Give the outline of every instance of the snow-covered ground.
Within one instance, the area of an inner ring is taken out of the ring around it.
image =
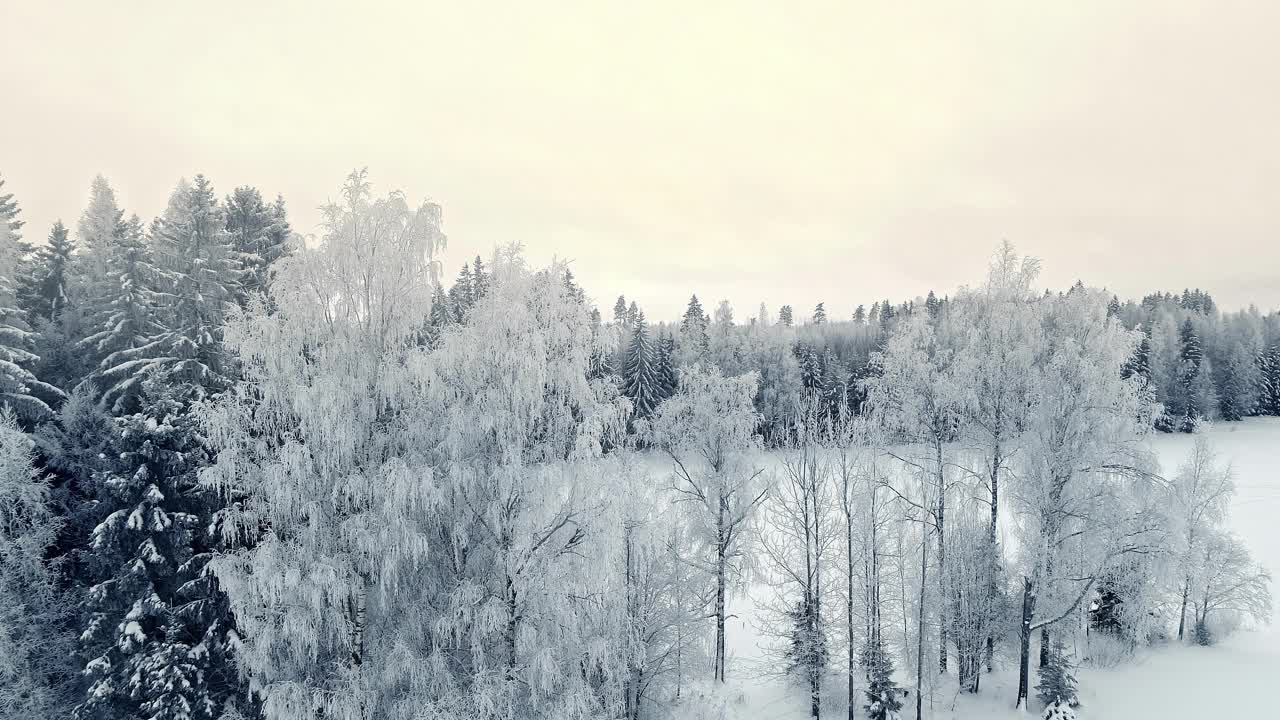
[[[1143,650],[1110,668],[1078,668],[1082,706],[1078,710],[1081,720],[1128,720],[1223,719],[1277,717],[1269,709],[1280,677],[1280,606],[1278,602],[1272,627],[1238,632],[1211,648],[1172,645]],[[1237,492],[1232,508],[1231,525],[1257,559],[1280,577],[1280,418],[1259,418],[1237,423],[1220,423],[1209,430],[1221,457],[1232,462]],[[807,717],[807,700],[789,690],[777,679],[755,675],[752,668],[761,657],[760,644],[752,623],[756,611],[752,597],[731,602],[728,638],[730,687],[706,716],[760,720],[787,720]],[[1027,713],[1011,709],[1016,687],[1016,668],[1006,667],[983,679],[982,692],[974,697],[956,693],[954,677],[944,681],[926,704],[926,717],[953,720],[1027,718]],[[1164,473],[1172,473],[1192,450],[1192,437],[1187,435],[1161,435],[1152,440]],[[904,717],[914,717],[914,697],[904,707]],[[843,700],[843,692],[832,690],[833,700]],[[831,717],[839,716],[844,708],[830,708]]]

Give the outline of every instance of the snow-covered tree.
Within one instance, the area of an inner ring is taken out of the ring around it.
[[[1194,612],[1194,636],[1197,644],[1206,645],[1213,643],[1215,632],[1210,617],[1225,612],[1257,622],[1269,622],[1272,608],[1271,577],[1268,571],[1253,561],[1247,549],[1238,537],[1221,530],[1213,530],[1202,542],[1200,548],[1199,571],[1192,580],[1192,608]]]
[[[198,580],[198,569],[192,566],[193,542],[203,523],[194,474],[206,457],[193,417],[187,412],[181,384],[156,376],[145,384],[140,412],[116,420],[116,436],[111,449],[117,460],[95,479],[102,489],[95,500],[107,514],[92,532],[88,550],[92,585],[88,592],[88,620],[80,639],[89,684],[85,699],[76,707],[76,718],[99,720],[121,717],[141,717],[174,720],[217,718],[224,699],[210,686],[210,669],[222,656],[221,647],[205,645],[204,628],[184,617],[187,583]]]
[[[946,585],[946,517],[948,496],[955,479],[947,470],[951,463],[947,458],[950,443],[954,440],[969,399],[966,388],[956,381],[958,359],[954,339],[947,324],[934,324],[923,313],[909,317],[895,329],[884,351],[874,357],[879,374],[868,382],[872,412],[893,439],[909,443],[906,451],[889,451],[904,467],[917,471],[927,486],[915,500],[900,499],[911,504],[936,541],[939,572],[935,583],[940,590]],[[945,673],[948,658],[947,621],[943,604],[939,635],[938,668]],[[920,592],[922,603],[926,591],[924,577],[928,563],[922,563]]]
[[[1076,612],[1106,568],[1129,553],[1148,551],[1157,540],[1151,536],[1154,507],[1140,507],[1128,502],[1130,492],[1142,494],[1151,463],[1142,442],[1152,416],[1137,378],[1122,379],[1121,369],[1138,343],[1138,336],[1106,316],[1106,295],[1090,289],[1042,299],[1040,356],[1036,366],[1027,425],[1022,444],[1025,463],[1016,492],[1023,561],[1020,666],[1018,705],[1026,699],[1029,688],[1029,648],[1031,632],[1041,630],[1042,666],[1050,645],[1049,627]],[[1064,571],[1066,547],[1074,540],[1073,551],[1083,553]]]
[[[47,401],[59,400],[64,394],[58,389],[37,379],[29,368],[40,359],[32,351],[33,338],[18,302],[17,294],[21,255],[18,238],[11,223],[0,223],[0,404],[10,407],[23,422],[31,422],[51,417],[53,412]]]
[[[785,327],[791,327],[794,322],[792,305],[786,304],[779,307],[778,322]]]
[[[636,318],[630,327],[630,339],[625,358],[622,377],[622,393],[631,400],[634,416],[638,419],[649,418],[662,400],[662,388],[657,353],[650,338],[648,326],[643,312],[639,311]]]
[[[1062,720],[1074,716],[1074,712],[1064,715],[1077,705],[1076,682],[1065,643],[1059,637],[1048,647],[1046,655],[1047,659],[1038,670],[1039,682],[1036,687],[1037,697],[1046,707],[1044,717],[1054,720]]]
[[[224,212],[207,178],[198,174],[192,183],[181,182],[170,198],[169,206],[152,231],[152,251],[160,276],[161,307],[160,330],[153,339],[160,354],[145,369],[161,369],[175,378],[184,378],[205,392],[216,392],[229,386],[234,376],[233,362],[222,346],[222,326],[239,293],[244,272],[233,247]]]
[[[761,479],[763,469],[753,466],[751,452],[758,443],[755,431],[758,420],[753,404],[758,379],[754,373],[726,378],[715,369],[698,366],[685,370],[678,393],[661,406],[654,420],[654,440],[673,459],[675,488],[680,500],[695,508],[701,542],[697,565],[715,580],[715,592],[711,613],[715,620],[713,679],[722,683],[726,676],[725,629],[727,593],[731,583],[741,570],[744,535],[753,513],[768,492]]]
[[[104,405],[118,415],[132,411],[143,381],[164,349],[160,336],[163,330],[155,316],[160,310],[161,295],[156,291],[160,281],[160,272],[154,264],[152,253],[144,241],[140,220],[134,215],[122,228],[107,257],[107,273],[93,313],[87,316],[85,329],[89,332],[77,346],[98,362],[88,377]]]
[[[1016,456],[1020,434],[1031,397],[1032,370],[1039,341],[1039,327],[1034,284],[1040,270],[1037,259],[1017,256],[1011,244],[1003,243],[990,264],[987,281],[977,289],[961,291],[951,305],[951,315],[960,335],[955,381],[963,396],[961,419],[957,427],[978,462],[966,472],[981,493],[989,498],[990,512],[987,557],[990,563],[986,573],[993,601],[1002,588],[998,524],[1002,478],[1010,472],[1011,459]],[[994,636],[986,644],[986,661],[990,672],[994,647]],[[974,676],[968,689],[976,692],[978,678]],[[989,601],[985,606],[994,611],[998,604]],[[960,657],[962,667],[972,659]]]
[[[58,220],[52,228],[46,245],[37,250],[32,264],[34,296],[28,309],[29,318],[55,319],[68,304],[68,278],[74,247],[67,228]]]
[[[1204,570],[1198,566],[1204,554],[1203,544],[1211,537],[1213,531],[1225,520],[1229,502],[1234,492],[1230,465],[1219,465],[1217,453],[1206,435],[1198,434],[1190,458],[1177,469],[1168,486],[1167,511],[1168,530],[1173,539],[1173,547],[1169,549],[1174,556],[1179,578],[1180,607],[1177,638],[1180,642],[1185,636],[1187,609],[1193,578]]]
[[[1258,392],[1258,410],[1260,414],[1275,416],[1280,416],[1280,344],[1274,344],[1260,354],[1258,363],[1259,367]]]
[[[839,536],[835,486],[826,448],[830,436],[828,419],[819,396],[808,394],[792,410],[787,441],[782,457],[782,471],[773,492],[763,506],[764,523],[771,531],[761,535],[759,543],[768,571],[765,576],[775,595],[769,608],[783,641],[779,650],[785,671],[797,679],[809,694],[811,718],[821,716],[821,691],[830,655],[828,617],[823,611],[823,603],[832,593],[825,582],[831,578],[825,572],[835,554]]]
[[[821,325],[825,323],[827,319],[825,308],[825,303],[819,302],[815,307],[813,314],[812,321],[814,325]]]
[[[211,407],[205,421],[218,461],[201,476],[230,501],[219,522],[227,542],[240,549],[213,563],[243,631],[243,647],[237,658],[245,675],[252,678],[266,718],[357,717],[390,712],[399,698],[427,684],[433,618],[422,611],[419,575],[428,558],[427,509],[433,506],[429,464],[406,443],[406,410],[415,403],[407,362],[417,346],[417,332],[429,311],[436,269],[432,254],[443,245],[438,205],[411,206],[399,192],[375,200],[363,171],[348,176],[340,202],[326,207],[323,243],[284,259],[270,293],[278,311],[270,315],[262,307],[230,322],[226,339],[244,363],[244,378]],[[506,396],[512,387],[490,388]],[[440,418],[421,420],[434,428]]]
[[[282,197],[278,197],[274,203],[265,203],[257,189],[250,186],[241,186],[226,198],[224,204],[227,231],[230,237],[232,253],[242,272],[236,297],[237,302],[243,307],[250,299],[265,292],[271,279],[270,269],[273,263],[285,256],[290,250],[291,229],[288,222],[286,208]]]
[[[58,593],[54,577],[44,558],[55,542],[62,520],[51,511],[48,482],[34,469],[32,441],[21,431],[11,411],[0,411],[0,716],[11,718],[47,718],[64,716],[75,678],[66,656],[74,647],[61,636],[67,608]],[[8,229],[0,224],[0,233]]]

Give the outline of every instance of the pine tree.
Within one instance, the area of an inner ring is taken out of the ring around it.
[[[649,337],[647,324],[643,312],[637,310],[636,319],[632,326],[632,338],[626,354],[626,362],[623,378],[623,394],[631,400],[633,407],[633,418],[649,418],[661,399],[657,364],[654,350]]]
[[[113,449],[117,462],[97,478],[103,493],[94,501],[106,509],[105,519],[92,531],[89,550],[95,583],[88,592],[89,619],[81,638],[90,688],[75,713],[82,720],[132,717],[167,720],[209,719],[218,716],[220,699],[210,689],[211,667],[226,660],[225,637],[209,638],[230,629],[202,613],[203,566],[193,553],[193,544],[209,516],[198,496],[195,471],[207,461],[195,418],[187,409],[199,389],[175,376],[155,376],[146,382],[141,412],[115,420],[117,434]]]
[[[1120,313],[1121,305],[1117,296],[1113,294],[1113,295],[1107,306],[1107,317],[1118,317]]]
[[[818,325],[823,325],[826,321],[826,312],[823,302],[819,302],[816,306],[813,315],[813,324]]]
[[[28,317],[34,321],[38,318],[55,320],[67,305],[69,273],[74,247],[66,227],[59,219],[52,227],[47,244],[36,251],[32,269],[32,295],[27,306]]]
[[[855,310],[852,317],[853,322],[860,325],[867,323],[867,312],[865,307],[863,304],[859,304]]]
[[[793,311],[791,305],[783,305],[779,310],[778,320],[780,324],[786,327],[792,327],[794,322],[793,317]]]
[[[233,250],[224,215],[209,181],[202,175],[197,175],[193,183],[180,185],[171,198],[169,207],[153,231],[153,246],[161,277],[162,302],[161,330],[155,339],[162,354],[154,364],[167,373],[188,380],[206,392],[216,392],[231,385],[234,373],[233,364],[222,345],[222,327],[227,312],[241,292],[242,270]]]

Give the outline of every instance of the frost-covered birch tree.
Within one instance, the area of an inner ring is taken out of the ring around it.
[[[713,656],[713,678],[719,682],[725,681],[725,626],[728,588],[742,571],[743,541],[754,511],[767,494],[762,468],[754,464],[753,450],[759,445],[755,430],[759,421],[753,405],[757,381],[755,373],[726,378],[716,369],[698,365],[683,372],[679,392],[661,406],[653,424],[656,443],[672,458],[674,488],[680,502],[689,503],[697,520],[700,549],[693,562],[714,580],[715,588],[710,615],[716,623]]]
[[[1018,706],[1026,699],[1029,688],[1029,644],[1032,631],[1041,630],[1042,655],[1048,652],[1049,627],[1076,612],[1098,578],[1119,556],[1150,550],[1154,509],[1128,503],[1130,490],[1141,490],[1149,478],[1150,460],[1141,441],[1151,427],[1151,408],[1136,378],[1123,379],[1121,371],[1138,341],[1137,333],[1127,331],[1106,313],[1107,297],[1101,292],[1079,288],[1063,295],[1045,297],[1032,398],[1023,445],[1024,457],[1017,494],[1023,563]],[[1075,548],[1088,553],[1063,573],[1064,546],[1076,539]]]
[[[220,522],[225,538],[236,550],[213,564],[234,609],[242,639],[238,660],[267,718],[364,718],[387,712],[404,690],[424,687],[433,618],[418,611],[419,575],[434,545],[424,521],[434,504],[435,482],[424,450],[408,442],[408,410],[415,402],[408,363],[419,328],[428,315],[436,268],[433,255],[444,244],[438,205],[411,205],[400,192],[374,199],[364,172],[349,175],[339,202],[326,207],[323,243],[284,260],[271,293],[278,312],[256,311],[235,318],[226,330],[227,344],[239,354],[245,376],[208,411],[206,427],[218,459],[201,477],[229,501]]]
[[[827,574],[838,547],[837,491],[827,450],[831,436],[830,423],[816,392],[799,400],[791,413],[786,447],[782,451],[780,476],[762,510],[766,531],[761,533],[758,544],[767,567],[764,576],[776,595],[768,606],[772,630],[768,633],[782,640],[775,652],[782,657],[784,671],[800,682],[809,695],[810,718],[821,717],[821,691],[831,653],[830,613],[823,610],[828,595],[833,595],[827,584],[831,577]]]
[[[0,411],[0,716],[11,718],[65,717],[70,697],[77,684],[68,656],[73,648],[61,632],[66,621],[67,602],[58,594],[54,576],[46,562],[47,550],[54,544],[61,521],[51,509],[48,483],[33,467],[33,443],[20,429],[11,410]]]

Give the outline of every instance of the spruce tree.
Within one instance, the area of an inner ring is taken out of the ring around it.
[[[632,326],[632,338],[626,354],[626,361],[623,378],[623,394],[632,401],[633,418],[649,418],[661,400],[656,358],[643,311],[637,310],[636,319]]]
[[[664,400],[674,395],[678,388],[678,375],[676,365],[676,349],[674,336],[668,332],[660,336],[657,348],[657,368],[656,373],[660,399]]]
[[[18,239],[11,221],[7,223],[0,222],[0,404],[9,406],[22,422],[31,423],[49,418],[53,413],[49,403],[61,400],[64,396],[58,388],[38,380],[30,369],[40,358],[32,351],[34,338],[18,302],[18,281],[22,257]]]
[[[245,306],[250,298],[262,296],[270,286],[270,265],[288,254],[291,231],[283,198],[278,196],[274,203],[265,203],[257,189],[250,186],[237,187],[225,200],[226,229],[230,237],[233,258],[239,263],[241,274],[236,300],[239,305]]]
[[[925,305],[930,318],[936,319],[941,311],[942,303],[936,296],[934,291],[930,290],[926,298]]]
[[[453,315],[448,298],[441,285],[437,283],[433,290],[432,304],[425,333],[425,340],[427,347],[433,348],[438,345],[440,338],[446,327],[453,323]]]
[[[241,292],[242,271],[226,229],[225,215],[209,181],[202,175],[197,175],[193,183],[180,185],[171,198],[169,207],[153,231],[153,246],[161,277],[162,302],[161,330],[155,339],[161,354],[155,364],[174,376],[187,379],[204,392],[216,392],[229,386],[234,376],[233,363],[222,346],[222,326],[227,312]]]
[[[1274,416],[1280,416],[1280,344],[1275,344],[1259,355],[1258,392],[1258,410],[1259,414]]]
[[[1151,346],[1149,333],[1144,333],[1133,354],[1122,368],[1122,377],[1139,376],[1144,384],[1150,381],[1151,374],[1150,363]]]
[[[701,304],[696,295],[692,295],[680,325],[682,343],[687,347],[692,358],[697,359],[705,358],[710,348],[707,317]]]
[[[477,302],[487,294],[490,281],[489,275],[485,270],[481,257],[477,255],[474,260],[471,281],[471,300],[472,304]]]
[[[89,379],[105,406],[117,415],[131,412],[142,381],[162,356],[163,347],[160,341],[163,328],[155,318],[160,311],[161,296],[155,291],[161,275],[143,238],[141,222],[135,214],[124,224],[107,260],[107,281],[102,288],[101,305],[90,318],[91,323],[86,329],[89,333],[78,346],[98,362],[89,375]]]
[[[1046,707],[1046,718],[1072,718],[1075,714],[1069,710],[1077,705],[1076,680],[1072,672],[1072,666],[1061,634],[1057,634],[1043,655],[1039,672],[1039,682],[1036,687],[1037,696]],[[1054,708],[1062,708],[1056,716],[1049,713]]]
[[[1239,420],[1254,413],[1258,402],[1258,368],[1252,356],[1241,341],[1236,340],[1228,347],[1216,374],[1219,413],[1224,420],[1231,421]]]
[[[33,264],[33,294],[28,310],[28,315],[33,321],[37,318],[52,320],[56,318],[66,306],[68,301],[68,275],[74,249],[68,230],[59,219],[51,229],[47,244],[37,250]]]
[[[216,589],[204,566],[209,554],[198,556],[193,552],[211,519],[206,502],[200,497],[195,471],[208,461],[195,416],[189,412],[189,403],[203,392],[181,375],[161,374],[147,379],[140,412],[117,419],[112,468],[96,477],[102,493],[93,501],[104,508],[105,517],[92,532],[88,551],[94,583],[88,593],[89,620],[81,636],[89,688],[75,715],[82,720],[133,717],[166,720],[210,719],[218,716],[222,699],[210,684],[212,677],[227,678],[227,632],[230,628],[225,614],[218,618]]]
[[[879,638],[875,636],[864,645],[860,654],[860,660],[868,680],[865,691],[866,701],[865,709],[870,720],[895,720],[902,707],[901,691],[892,678],[894,670],[892,660]]]
[[[571,270],[565,269],[565,285],[571,297],[580,304],[586,304],[586,297],[583,288],[577,284],[574,276]],[[598,310],[592,310],[598,318],[599,315]]]
[[[814,325],[823,325],[826,321],[826,313],[823,301],[819,302],[815,307],[812,320]]]
[[[626,325],[627,321],[627,303],[624,295],[619,295],[615,303],[613,310],[613,320],[615,324],[621,326]]]
[[[17,217],[20,213],[20,208],[12,193],[4,193],[5,180],[0,176],[0,225],[6,226],[13,234],[15,242],[21,242],[21,229],[25,222]]]
[[[852,317],[853,322],[860,325],[867,323],[867,312],[865,307],[863,304],[859,304],[855,310]]]
[[[469,264],[464,263],[455,282],[448,292],[449,306],[453,315],[453,322],[464,323],[466,319],[466,315],[474,303],[475,297],[473,291],[473,276]]]
[[[1179,382],[1184,393],[1185,403],[1178,428],[1184,432],[1192,432],[1200,420],[1208,417],[1209,409],[1206,403],[1205,383],[1201,371],[1205,362],[1200,340],[1190,317],[1186,317],[1179,330],[1179,355],[1180,363],[1178,371]]]

